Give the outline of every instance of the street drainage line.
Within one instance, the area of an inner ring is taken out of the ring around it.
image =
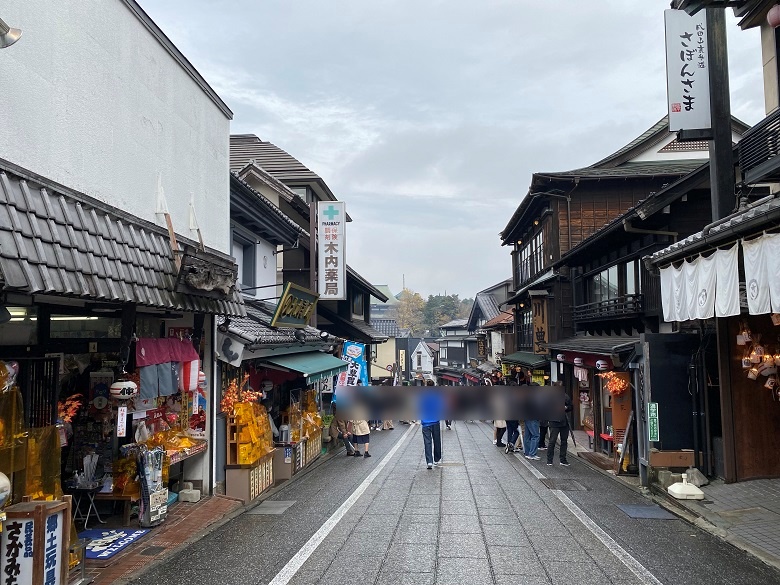
[[[611,537],[561,490],[550,489],[556,497],[595,537],[633,573],[644,583],[652,585],[663,585],[658,579],[634,557],[622,547]],[[524,466],[539,480],[547,479],[543,474],[521,456],[516,456]]]
[[[559,490],[551,490],[556,496],[624,565],[625,565],[640,579],[645,583],[655,585],[662,585],[660,581],[645,567],[635,558],[624,549],[579,508],[569,497]]]
[[[376,467],[337,510],[333,514],[312,536],[267,585],[287,585],[303,565],[357,501],[383,469],[405,441],[418,427],[412,424],[402,437],[385,456]]]

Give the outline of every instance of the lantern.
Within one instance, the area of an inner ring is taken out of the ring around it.
[[[133,381],[115,381],[110,387],[110,393],[111,397],[121,400],[128,400],[138,394],[138,386]]]
[[[756,380],[759,374],[759,373],[758,369],[754,367],[755,368],[751,368],[748,372],[747,377],[752,380]]]
[[[610,363],[605,360],[598,360],[596,363],[596,369],[600,371],[605,371],[609,369],[610,368],[609,364]]]
[[[581,357],[577,357],[575,358],[574,358],[573,362],[575,366],[582,366],[583,364],[584,363],[582,358]]]
[[[775,365],[780,366],[780,352],[776,352],[774,356],[774,361]]]
[[[768,11],[767,18],[767,22],[772,28],[776,28],[780,26],[780,5],[775,5]]]

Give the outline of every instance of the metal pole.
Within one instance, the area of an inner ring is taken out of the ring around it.
[[[316,293],[317,291],[317,203],[316,201],[312,201],[309,205],[310,220],[309,225],[310,242],[309,253],[309,262],[310,290]],[[317,327],[317,310],[313,311],[310,323],[312,327]]]
[[[707,8],[706,15],[709,62],[712,139],[709,146],[712,213],[712,220],[716,221],[728,215],[735,207],[734,189],[735,185],[733,156],[731,140],[731,122],[728,68],[727,44],[724,9]],[[734,431],[733,426],[729,361],[729,334],[727,320],[723,318],[716,318],[721,408],[723,430],[725,479],[728,483],[736,480]]]
[[[706,8],[706,14],[709,68],[712,139],[709,145],[712,220],[716,221],[730,214],[735,206],[735,181],[732,139],[728,67],[727,40],[724,9]]]

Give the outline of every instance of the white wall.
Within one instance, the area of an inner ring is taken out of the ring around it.
[[[189,201],[192,192],[205,245],[229,253],[229,118],[140,21],[122,0],[88,0],[48,2],[41,0],[7,0],[2,3],[2,18],[24,32],[20,41],[0,53],[1,90],[0,97],[0,158],[159,225],[165,224],[156,214],[158,173],[162,172],[162,183],[176,232],[197,241],[197,234],[189,229]]]

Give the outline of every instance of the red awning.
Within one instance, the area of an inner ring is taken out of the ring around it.
[[[460,378],[452,376],[446,375],[441,375],[440,377],[443,379],[453,382],[459,382],[461,381]]]
[[[480,380],[479,378],[475,376],[468,373],[465,373],[464,375],[469,381],[476,382],[478,383]]]

